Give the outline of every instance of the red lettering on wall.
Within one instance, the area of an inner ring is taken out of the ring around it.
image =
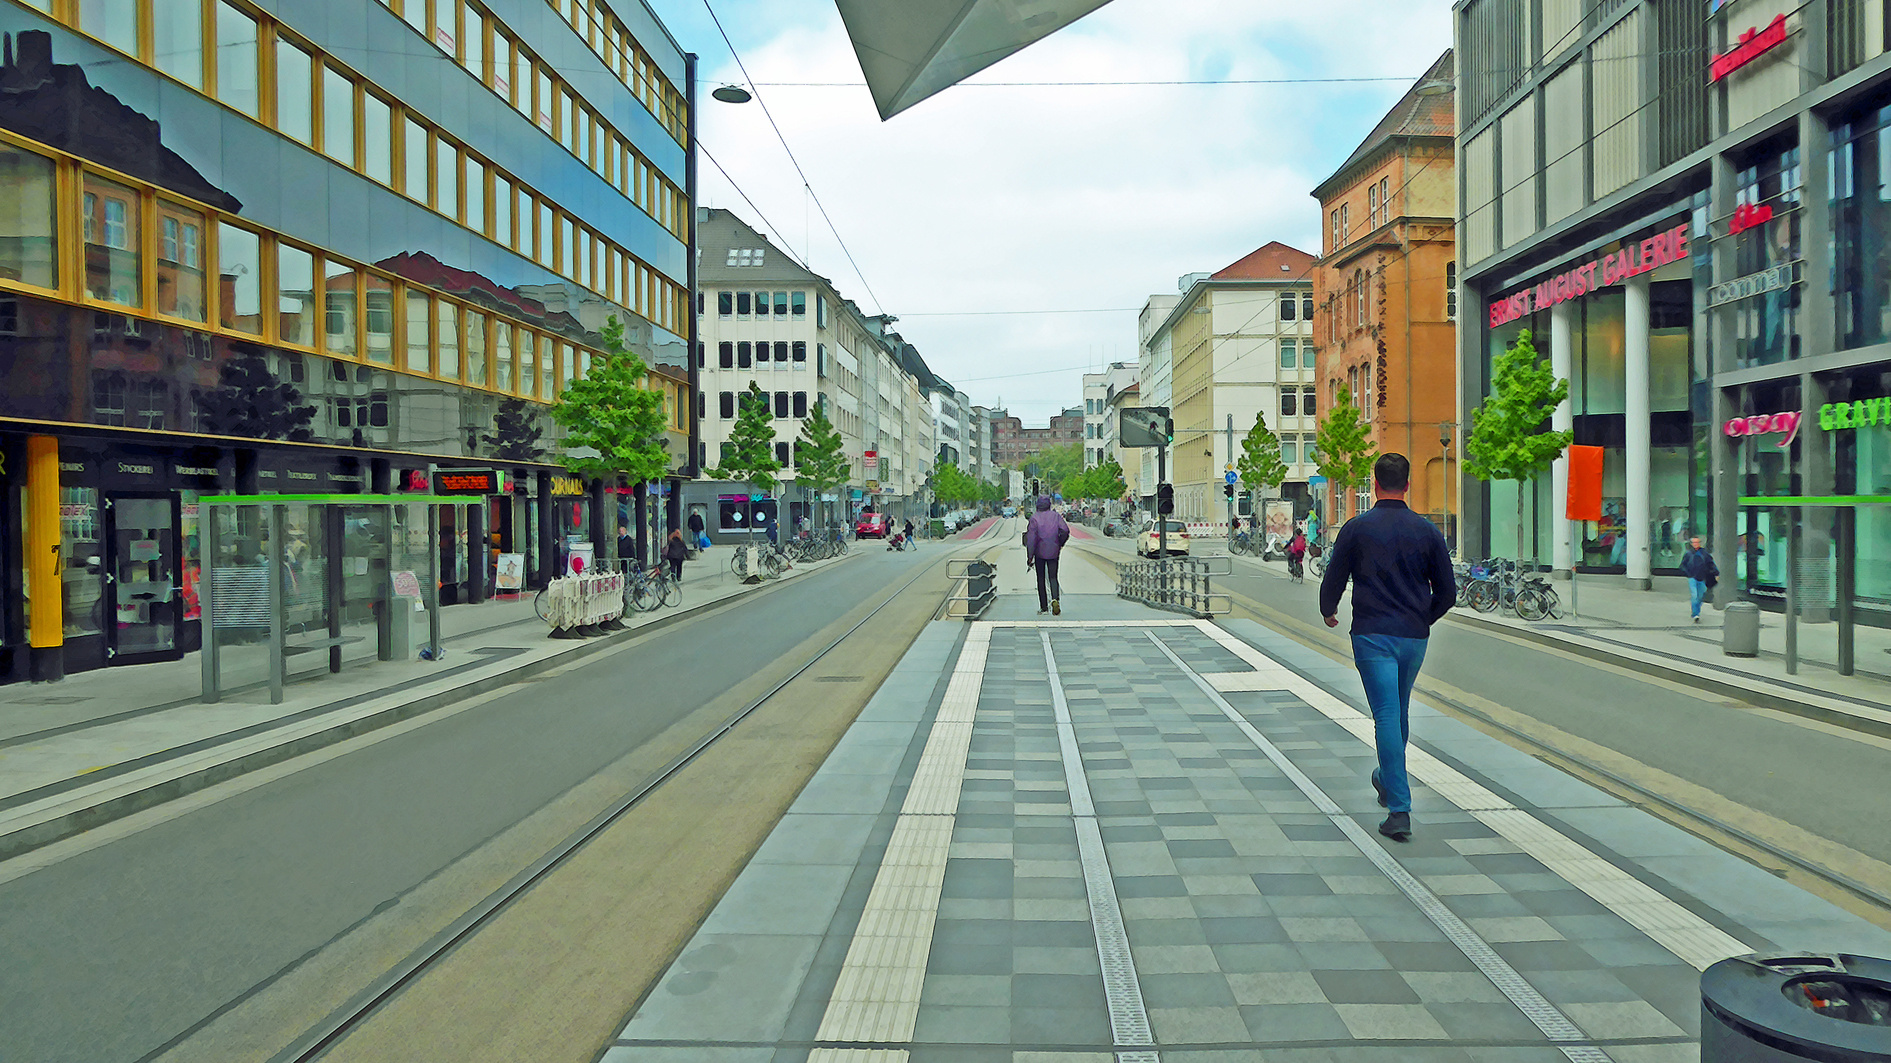
[[[1786,41],[1788,35],[1784,13],[1778,15],[1763,29],[1751,28],[1741,34],[1735,46],[1726,53],[1715,55],[1710,62],[1708,80],[1715,83]]]
[[[1620,250],[1570,268],[1523,289],[1489,303],[1490,327],[1499,327],[1535,311],[1615,285],[1664,265],[1689,258],[1688,226],[1684,223]]]
[[[1728,225],[1728,234],[1733,235],[1766,223],[1772,220],[1774,216],[1773,206],[1764,204],[1757,205],[1744,204],[1737,207]]]

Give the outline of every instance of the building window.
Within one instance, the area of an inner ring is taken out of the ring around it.
[[[1296,389],[1290,387],[1280,389],[1280,412],[1282,417],[1292,417],[1297,415],[1298,407]]]
[[[765,292],[755,292],[754,297],[754,312],[757,317],[767,317],[770,312],[769,293]]]
[[[55,191],[55,165],[52,159],[0,143],[0,186],[8,190],[8,201],[0,213],[0,277],[48,289],[58,287]],[[91,229],[91,201],[87,196],[87,229]]]
[[[1367,204],[1368,208],[1368,228],[1374,228],[1378,225],[1379,202],[1379,192],[1377,186],[1368,186]]]
[[[1392,218],[1390,200],[1391,194],[1389,186],[1389,177],[1381,177],[1378,188],[1378,195],[1380,211],[1380,224],[1389,223]]]
[[[314,145],[313,111],[313,59],[310,54],[287,39],[278,37],[276,51],[276,129],[307,145]]]
[[[808,416],[808,393],[804,391],[793,392],[793,416],[797,418],[804,418]]]
[[[362,168],[366,175],[384,185],[393,186],[393,164],[392,151],[393,129],[393,112],[391,104],[370,91],[363,96],[363,121],[362,125],[364,152]]]
[[[1308,386],[1303,389],[1302,402],[1302,416],[1314,417],[1316,413],[1316,399],[1317,389],[1313,386]]]
[[[345,264],[330,260],[324,262],[323,291],[325,348],[328,352],[350,358],[355,356],[358,348],[357,337],[357,300],[355,271]]]
[[[323,116],[322,143],[324,152],[344,166],[354,167],[356,158],[354,128],[356,86],[348,77],[332,67],[324,67],[323,74],[322,104]]]
[[[216,16],[217,98],[234,109],[254,117],[259,117],[258,61],[259,35],[256,20],[226,2],[219,2]]]
[[[1452,261],[1445,264],[1445,311],[1447,320],[1455,320],[1457,315],[1457,304],[1458,298],[1457,287],[1456,264]]]
[[[797,319],[805,318],[807,310],[806,293],[801,291],[791,292],[791,312],[793,317]]]
[[[1297,342],[1293,339],[1281,339],[1280,344],[1280,366],[1284,369],[1293,369],[1297,367]]]
[[[788,467],[790,460],[790,448],[788,442],[777,442],[775,445],[775,455],[777,463],[783,467]]]
[[[724,420],[735,418],[735,396],[733,392],[724,391],[719,393],[719,416]]]
[[[141,272],[138,248],[140,196],[135,190],[87,175],[83,202],[86,212],[85,260],[88,292],[94,298],[132,307],[141,306]]]
[[[828,324],[828,307],[824,295],[817,293],[816,300],[816,312],[817,328],[826,328]]]
[[[1293,293],[1287,293],[1278,299],[1279,315],[1281,321],[1292,321],[1296,319],[1297,301]]]
[[[787,391],[776,391],[774,395],[774,417],[779,418],[785,418],[789,416],[790,406],[790,397]]]
[[[750,342],[745,341],[737,343],[737,368],[750,368],[752,364],[752,346]]]
[[[153,17],[155,64],[159,70],[197,89],[202,89],[204,83],[203,20],[202,0],[172,0],[154,6]]]
[[[745,291],[735,293],[735,305],[738,318],[745,318],[750,317],[752,294]]]
[[[1313,296],[1309,293],[1301,295],[1301,319],[1310,322],[1314,319],[1314,305]]]
[[[312,348],[316,342],[315,322],[320,304],[316,294],[314,256],[309,252],[280,241],[277,248],[278,337],[283,343]],[[169,250],[168,228],[176,222],[168,217],[163,220],[167,231],[166,250]]]
[[[777,363],[786,363],[790,357],[789,343],[785,341],[778,341],[774,343],[774,358]]]
[[[218,228],[218,246],[220,262],[220,293],[219,322],[224,327],[256,335],[261,335],[261,242],[256,233],[221,221]]]
[[[792,360],[796,363],[805,363],[807,360],[807,344],[803,341],[794,341],[791,345],[791,350]]]
[[[718,346],[719,368],[728,369],[734,368],[734,344],[730,341],[720,341]]]
[[[717,293],[718,314],[720,318],[729,318],[734,313],[734,294],[726,291]]]
[[[1281,461],[1290,466],[1297,463],[1298,437],[1283,437],[1280,442]]]
[[[202,264],[202,242],[205,222],[201,214],[166,200],[158,200],[158,207],[161,220],[161,245],[157,271],[157,308],[159,312],[198,322],[205,321],[205,288]]]
[[[778,317],[786,316],[789,311],[788,292],[774,292],[774,314]]]

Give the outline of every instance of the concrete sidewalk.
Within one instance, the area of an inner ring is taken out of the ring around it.
[[[1031,618],[929,626],[662,979],[629,1017],[604,1060],[1025,1063],[1163,1059],[1475,1060],[1490,1063],[1586,1058],[1631,1063],[1679,1063],[1699,1059],[1699,971],[1725,956],[1772,948],[1884,952],[1890,935],[1673,826],[1416,702],[1412,709],[1415,836],[1405,844],[1380,839],[1370,786],[1372,726],[1353,670],[1256,623],[1184,621],[1142,609],[1135,618],[1037,617],[1034,601],[1003,597],[992,611]]]
[[[676,621],[768,584],[745,585],[728,571],[725,549],[685,567],[682,606],[626,616],[630,631],[582,640],[553,640],[527,596],[443,610],[445,660],[372,661],[346,666],[341,673],[315,672],[286,686],[284,703],[270,705],[266,686],[237,691],[214,705],[201,702],[201,664],[195,655],[178,662],[94,671],[57,683],[0,687],[0,860],[261,767],[394,723],[623,643],[638,631]],[[843,561],[845,557],[795,565],[782,578],[792,579]]]

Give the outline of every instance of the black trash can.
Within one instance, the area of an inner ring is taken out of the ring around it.
[[[1797,1063],[1811,1059],[1823,1063],[1891,1063],[1891,960],[1845,954],[1757,954],[1726,959],[1711,966],[1702,974],[1701,1060],[1705,1063]]]

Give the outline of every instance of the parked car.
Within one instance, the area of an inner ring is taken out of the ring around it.
[[[856,538],[886,538],[891,518],[886,514],[874,512],[861,514],[856,526]]]
[[[1185,556],[1189,554],[1189,536],[1185,523],[1169,519],[1166,531],[1166,552],[1172,555],[1179,554]],[[1156,519],[1148,519],[1137,537],[1137,552],[1140,556],[1153,558],[1157,556],[1162,543],[1159,537]]]

